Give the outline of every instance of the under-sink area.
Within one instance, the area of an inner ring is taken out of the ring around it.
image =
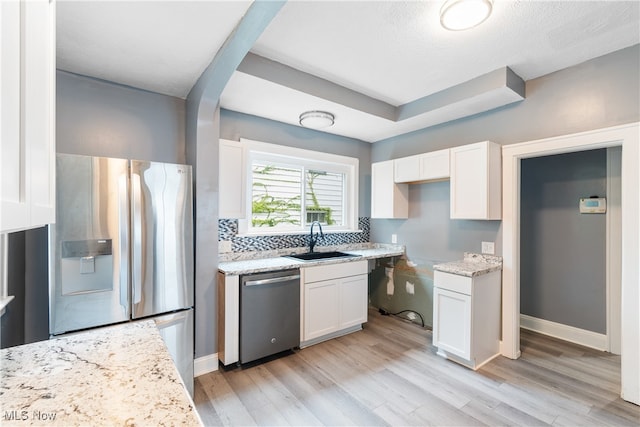
[[[358,257],[361,255],[351,254],[347,253],[338,251],[330,251],[328,252],[309,252],[305,253],[297,254],[284,255],[284,257],[292,258],[303,261],[313,261],[326,259],[345,258],[354,257]]]

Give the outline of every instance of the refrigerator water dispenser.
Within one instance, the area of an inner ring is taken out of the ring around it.
[[[113,286],[113,264],[112,239],[95,239],[97,240],[61,241],[61,287],[62,295],[70,295],[93,292],[110,291]]]

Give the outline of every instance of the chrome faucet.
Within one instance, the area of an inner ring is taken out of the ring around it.
[[[322,229],[321,223],[318,221],[313,221],[310,228],[309,248],[309,252],[312,253],[314,250],[314,248],[317,243],[319,238],[323,238],[324,240],[324,235]],[[319,233],[318,233],[314,236],[313,232],[314,226],[317,224],[319,228]]]

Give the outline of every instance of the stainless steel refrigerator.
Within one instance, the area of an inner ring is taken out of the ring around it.
[[[122,322],[148,318],[154,319],[189,392],[193,394],[193,310],[194,300],[193,255],[192,181],[191,166],[111,158],[58,154],[56,186],[57,208],[56,224],[50,227],[50,333],[56,335]]]

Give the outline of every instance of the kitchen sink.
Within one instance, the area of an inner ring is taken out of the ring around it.
[[[284,255],[287,257],[296,259],[304,261],[309,261],[329,259],[339,258],[356,257],[361,256],[337,251],[332,251],[330,252],[311,252],[298,254]]]

